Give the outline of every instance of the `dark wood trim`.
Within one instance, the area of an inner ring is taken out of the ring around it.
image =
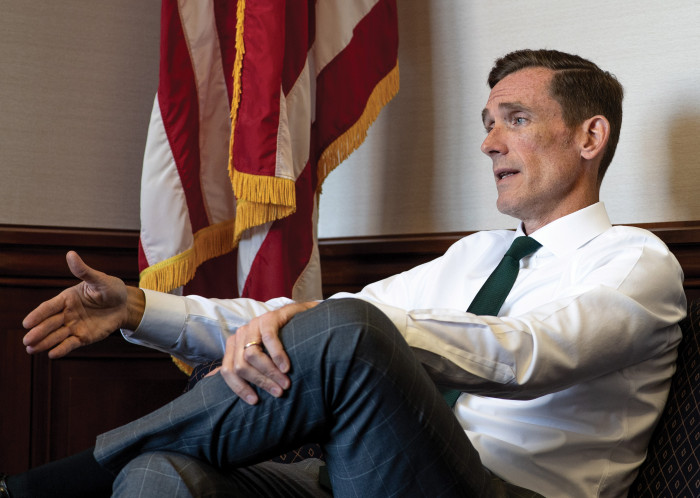
[[[65,254],[70,250],[77,250],[87,263],[105,272],[134,283],[138,280],[137,254],[138,246],[138,231],[128,231],[43,227],[27,227],[0,225],[0,284],[16,285],[19,281],[26,285],[43,287],[49,282],[64,278],[73,279],[65,263]]]
[[[0,286],[20,285],[40,288],[53,285],[65,286],[74,281],[65,264],[64,255],[70,248],[78,251],[89,264],[133,284],[138,281],[137,262],[138,232],[134,231],[0,225]],[[320,239],[319,243],[324,285],[324,296],[341,290],[354,291],[369,283],[438,257],[453,243],[472,232],[455,232],[333,238]],[[636,224],[658,235],[677,256],[685,272],[686,287],[700,291],[700,220]]]
[[[40,242],[44,245],[91,247],[134,248],[139,236],[138,231],[130,230],[75,228],[5,225],[0,224],[0,244],[20,244],[35,245]]]

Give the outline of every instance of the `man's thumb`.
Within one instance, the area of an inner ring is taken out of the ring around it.
[[[75,251],[69,251],[66,255],[66,260],[69,268],[72,274],[81,280],[91,283],[95,276],[95,271],[87,265]]]

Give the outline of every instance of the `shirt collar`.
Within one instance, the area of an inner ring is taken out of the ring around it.
[[[598,202],[580,210],[555,220],[535,231],[530,236],[539,242],[556,256],[560,257],[579,248],[608,229],[612,226],[603,202]],[[521,222],[516,232],[516,236],[525,234]]]

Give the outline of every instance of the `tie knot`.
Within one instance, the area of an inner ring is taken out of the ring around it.
[[[540,243],[528,236],[520,236],[515,238],[505,255],[513,258],[519,260],[528,255],[533,253],[542,246]]]

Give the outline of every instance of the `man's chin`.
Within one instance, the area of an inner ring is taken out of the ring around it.
[[[518,215],[519,211],[516,206],[513,205],[513,203],[499,196],[497,200],[496,206],[499,212],[505,215],[511,216],[515,218],[520,219]]]

